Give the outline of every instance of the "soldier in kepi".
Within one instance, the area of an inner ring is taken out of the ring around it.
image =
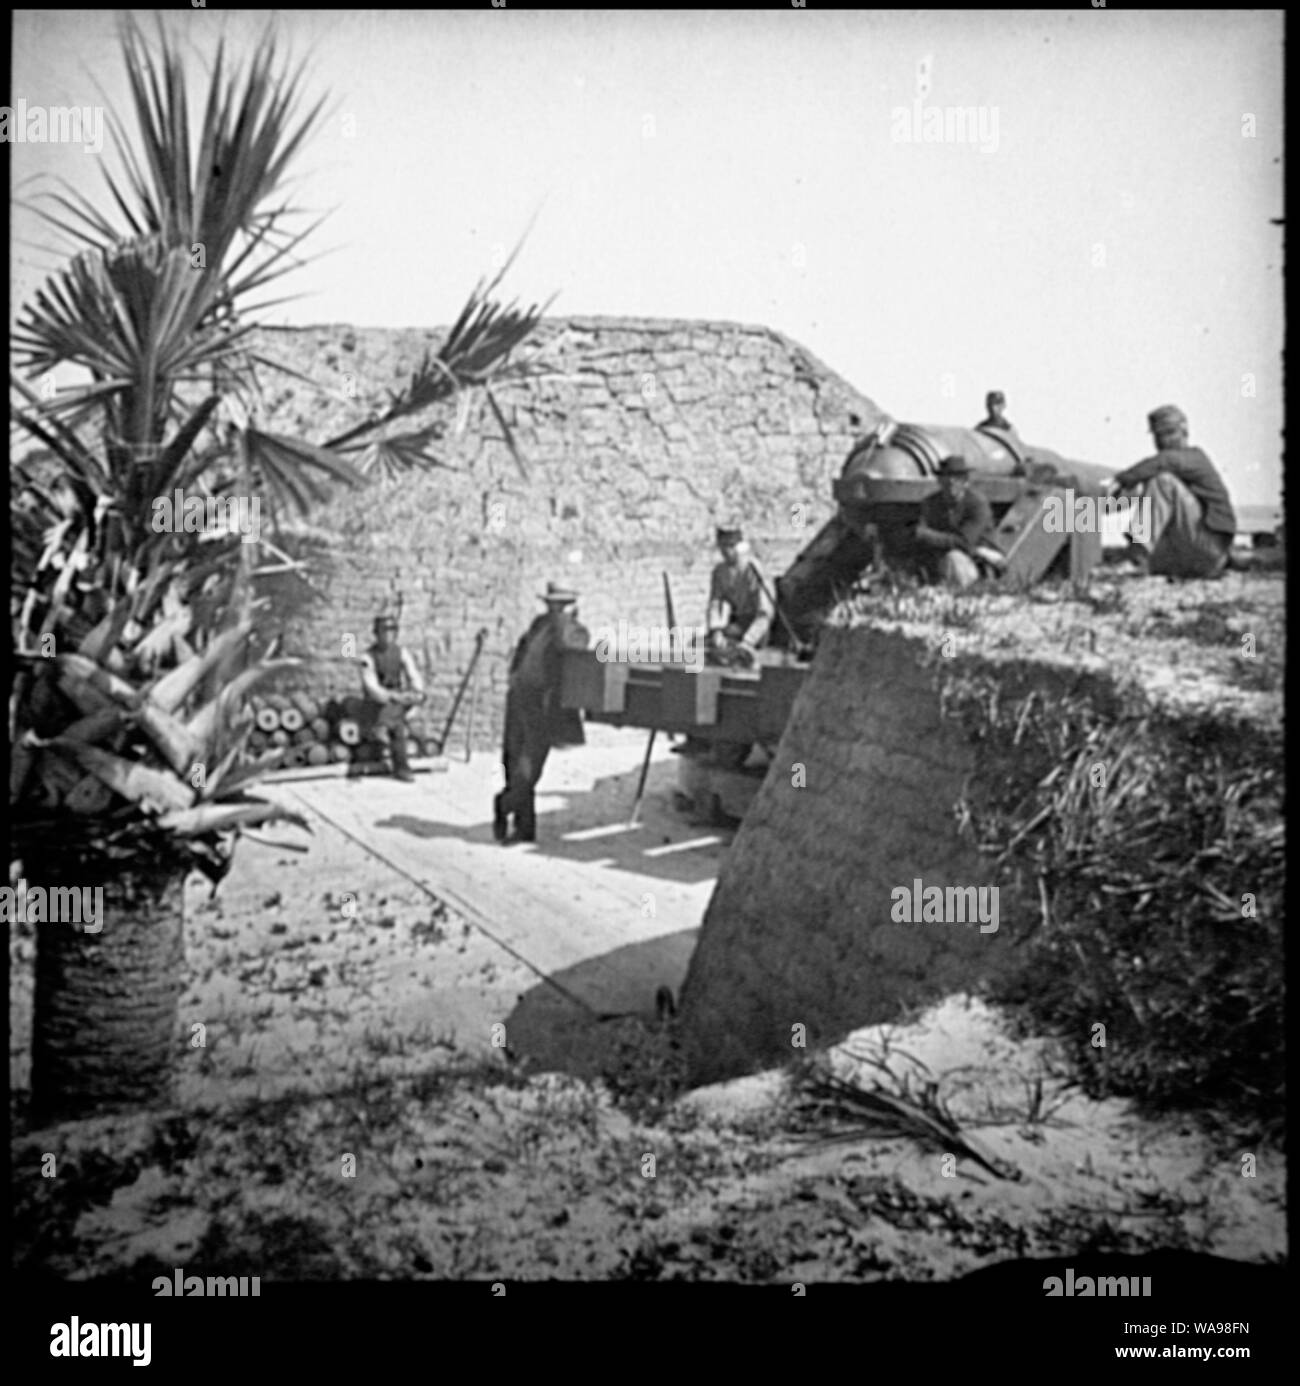
[[[983,576],[1000,571],[1005,561],[995,543],[995,530],[991,508],[987,499],[969,484],[969,467],[963,458],[951,455],[942,459],[937,470],[939,490],[922,500],[918,522],[913,533],[917,567],[925,580],[964,588]]]
[[[974,426],[981,429],[991,428],[1014,434],[1016,429],[1006,418],[1004,413],[1006,401],[1005,394],[999,390],[986,394],[986,417]]]
[[[1153,411],[1148,417],[1157,452],[1115,476],[1111,484],[1112,493],[1123,493],[1142,486],[1144,499],[1150,502],[1148,573],[1173,577],[1196,578],[1217,577],[1230,562],[1237,521],[1225,485],[1208,457],[1200,448],[1188,446],[1188,420],[1180,409],[1169,404]]]
[[[381,616],[374,620],[375,642],[361,658],[361,679],[364,694],[376,710],[375,726],[387,729],[395,777],[404,782],[414,782],[408,759],[406,719],[409,709],[425,699],[423,680],[410,652],[397,642],[398,621],[394,616]]]
[[[713,664],[751,666],[759,649],[766,643],[775,612],[771,586],[738,526],[729,524],[716,528],[716,540],[722,559],[712,570],[707,619],[707,661]]]
[[[509,667],[503,757],[505,788],[495,796],[493,830],[496,841],[513,843],[536,841],[535,789],[552,746],[583,745],[585,740],[580,711],[561,707],[562,653],[565,648],[587,649],[590,632],[576,620],[577,592],[551,581],[542,597],[548,610],[536,617],[517,645]],[[512,817],[515,831],[509,832]]]

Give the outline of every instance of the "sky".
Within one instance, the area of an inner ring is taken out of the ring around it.
[[[1007,414],[1026,440],[1083,460],[1124,467],[1151,451],[1145,416],[1158,404],[1178,403],[1240,504],[1274,504],[1280,492],[1282,445],[1282,16],[1280,11],[1134,11],[1081,7],[1066,11],[534,11],[486,6],[464,11],[166,11],[167,21],[200,72],[210,66],[219,35],[245,53],[273,26],[313,98],[329,96],[328,118],[303,153],[291,190],[298,205],[330,214],[311,245],[326,253],[283,282],[303,297],[269,311],[269,322],[429,328],[450,323],[472,288],[529,232],[503,288],[528,303],[556,296],[552,313],[702,319],[769,325],[796,340],[899,420],[974,424],[989,388],[1007,393]],[[17,11],[11,104],[125,108],[116,11]],[[100,153],[72,144],[12,143],[11,315],[67,253],[29,209],[61,177],[98,196],[109,134]]]

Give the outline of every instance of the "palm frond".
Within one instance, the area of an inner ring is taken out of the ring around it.
[[[158,826],[180,837],[203,835],[226,832],[245,826],[257,826],[280,821],[293,823],[310,831],[307,821],[295,811],[264,801],[250,801],[240,804],[206,804],[187,809],[174,810],[164,814],[158,820]]]
[[[331,482],[351,486],[362,485],[365,479],[355,466],[331,449],[282,435],[249,428],[240,435],[249,461],[271,494],[272,503],[305,515],[313,504],[323,500],[329,493],[329,487],[313,473],[320,473]]]
[[[427,467],[435,467],[451,470],[458,470],[429,450],[429,444],[444,439],[445,429],[440,423],[433,423],[425,428],[398,436],[375,439],[366,444],[355,465],[362,474],[388,481],[395,480],[412,471]]]

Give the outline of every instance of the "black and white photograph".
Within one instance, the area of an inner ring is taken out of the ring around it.
[[[1284,13],[1278,10],[1137,10],[541,9],[488,1],[463,10],[16,10],[0,135],[10,167],[9,458],[9,990],[12,1337],[42,1377],[83,1356],[163,1371],[418,1361],[426,1333],[475,1325],[456,1357],[486,1372],[535,1310],[546,1329],[631,1312],[676,1373],[688,1321],[798,1336],[812,1300],[938,1363],[1128,1373],[1135,1358],[1258,1369],[1281,1351],[1289,1284],[1285,1011]]]

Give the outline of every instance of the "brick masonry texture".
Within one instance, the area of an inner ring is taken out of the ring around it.
[[[732,514],[744,522],[770,578],[775,579],[832,513],[831,485],[855,439],[880,421],[881,411],[800,346],[768,328],[725,323],[577,317],[545,320],[529,346],[539,373],[494,391],[523,459],[513,459],[485,397],[432,414],[447,430],[435,449],[445,467],[335,496],[281,542],[288,553],[311,560],[311,587],[294,573],[263,578],[270,620],[282,635],[284,652],[321,660],[291,684],[323,699],[360,691],[356,668],[343,657],[345,635],[366,647],[374,614],[402,607],[402,637],[424,668],[431,695],[427,723],[440,729],[473,651],[476,631],[486,629],[473,740],[480,750],[500,745],[508,653],[541,606],[536,597],[549,580],[564,581],[580,591],[579,616],[589,628],[666,622],[662,572],[669,572],[679,624],[703,622],[716,519]],[[257,343],[266,355],[321,383],[317,391],[287,376],[266,372],[264,428],[323,442],[381,409],[443,335],[437,331],[333,327],[265,330]],[[463,746],[468,704],[459,713],[450,746]]]
[[[894,887],[993,885],[995,873],[957,834],[953,810],[974,767],[974,750],[959,730],[941,719],[939,697],[919,641],[894,632],[833,628],[826,631],[766,779],[722,865],[682,994],[682,1037],[693,1083],[720,1081],[833,1042],[858,1026],[898,1019],[900,1005],[923,1003],[972,986],[1004,966],[1016,905],[1002,890],[998,933],[981,934],[978,925],[894,923],[890,918]],[[806,1026],[808,1050],[792,1049],[792,1025]],[[794,765],[804,766],[804,788],[794,785]]]

